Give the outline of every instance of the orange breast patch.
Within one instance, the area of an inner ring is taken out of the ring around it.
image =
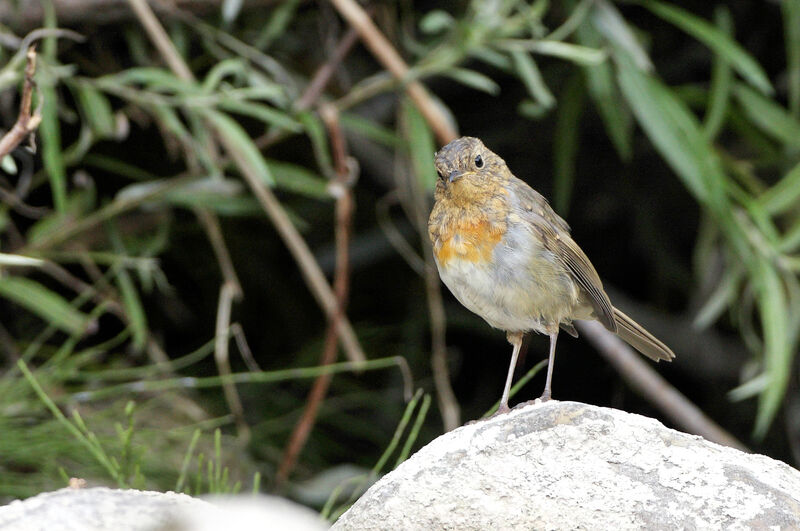
[[[440,244],[434,251],[441,266],[445,266],[453,257],[474,263],[490,261],[493,249],[503,237],[504,227],[499,227],[484,219],[476,222],[472,221],[459,220],[440,232]]]

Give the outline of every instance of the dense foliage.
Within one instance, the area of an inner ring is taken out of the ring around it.
[[[146,14],[99,22],[90,11],[58,28],[57,1],[42,1],[45,16],[37,30],[16,23],[27,2],[17,3],[0,26],[0,115],[5,130],[17,120],[28,45],[38,42],[33,111],[41,118],[32,150],[27,140],[2,161],[0,173],[0,497],[25,496],[61,486],[70,475],[104,483],[194,492],[277,485],[302,502],[319,507],[381,473],[454,421],[480,417],[499,396],[510,350],[504,336],[458,305],[433,274],[425,226],[435,176],[431,158],[448,128],[483,139],[523,179],[550,198],[606,282],[612,299],[674,348],[677,360],[655,369],[746,445],[796,465],[800,462],[796,355],[800,315],[800,1],[673,4],[651,0],[617,4],[606,0],[559,2],[506,0],[436,3],[373,3],[366,6],[376,25],[410,66],[403,80],[394,78],[373,46],[364,46],[336,9],[347,2],[284,2],[237,11],[238,2],[221,1],[220,12],[201,17],[188,11],[158,12],[166,34],[142,29]],[[554,395],[656,416],[660,413],[626,386],[585,340],[561,340]],[[331,353],[337,336],[327,331],[333,292],[349,295],[342,351],[371,361],[336,363],[330,389],[318,383],[322,398],[315,424],[304,413],[323,350]],[[292,468],[286,450],[298,422],[312,429]],[[423,393],[404,403],[404,359]],[[522,373],[545,356],[546,342],[533,338]],[[525,400],[539,395],[541,374],[517,394]],[[422,109],[410,86],[419,81],[427,88],[420,97],[434,108]],[[462,414],[446,393],[449,379]]]

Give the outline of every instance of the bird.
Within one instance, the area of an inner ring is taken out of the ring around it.
[[[438,176],[428,228],[434,259],[441,279],[459,302],[495,328],[505,331],[512,350],[510,365],[497,413],[509,412],[508,398],[518,357],[526,334],[532,332],[549,335],[550,344],[545,387],[540,399],[547,402],[552,396],[552,377],[559,329],[577,338],[574,320],[595,320],[653,361],[670,361],[676,356],[671,349],[612,304],[592,263],[571,236],[569,225],[552,208],[544,197],[512,173],[503,159],[486,147],[479,138],[465,136],[452,141],[435,153],[434,163]]]

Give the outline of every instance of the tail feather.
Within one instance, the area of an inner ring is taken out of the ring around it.
[[[613,307],[614,313],[614,319],[617,325],[617,335],[626,342],[644,355],[656,361],[664,360],[670,361],[676,356],[671,349],[633,320],[618,309]]]

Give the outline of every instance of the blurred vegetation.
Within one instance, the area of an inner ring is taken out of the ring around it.
[[[334,269],[336,155],[317,104],[335,107],[352,156],[359,162],[350,257],[350,320],[371,363],[354,373],[352,363],[332,366],[337,373],[285,492],[334,516],[337,495],[361,492],[366,480],[390,469],[389,454],[404,455],[442,432],[439,414],[420,393],[407,406],[396,355],[408,360],[417,386],[432,394],[429,322],[424,270],[424,224],[433,183],[434,134],[397,82],[360,43],[348,49],[321,93],[308,88],[350,30],[329,3],[286,1],[265,9],[237,12],[236,2],[222,1],[220,13],[203,18],[178,10],[159,17],[191,75],[175,74],[134,18],[96,26],[90,13],[72,27],[80,36],[60,31],[52,4],[44,0],[43,32],[0,21],[0,116],[5,130],[16,120],[27,45],[40,38],[34,100],[41,118],[34,151],[24,144],[3,160],[0,172],[0,348],[0,497],[22,497],[62,486],[70,475],[101,483],[196,492],[259,488],[271,489],[290,433],[301,415],[323,346],[326,318],[253,190],[270,187],[329,279]],[[474,0],[468,3],[368,3],[373,19],[410,65],[409,79],[422,80],[462,133],[481,137],[521,178],[550,197],[608,284],[658,309],[646,324],[678,353],[674,365],[657,369],[720,423],[753,447],[797,466],[800,460],[796,355],[800,315],[800,1],[672,4],[660,2]],[[503,338],[445,293],[451,378],[466,420],[480,416],[499,397],[509,349]],[[585,341],[563,341],[554,395],[658,416],[657,412],[625,388]],[[732,348],[715,351],[721,371],[703,364],[707,338],[721,338]],[[524,364],[531,367],[546,351],[534,340]],[[700,340],[682,350],[675,345],[691,330]],[[225,322],[225,286],[232,287],[232,314]],[[222,391],[235,382],[242,409]],[[223,362],[218,353],[228,341],[237,346]],[[541,384],[536,380],[519,396],[534,397]]]

